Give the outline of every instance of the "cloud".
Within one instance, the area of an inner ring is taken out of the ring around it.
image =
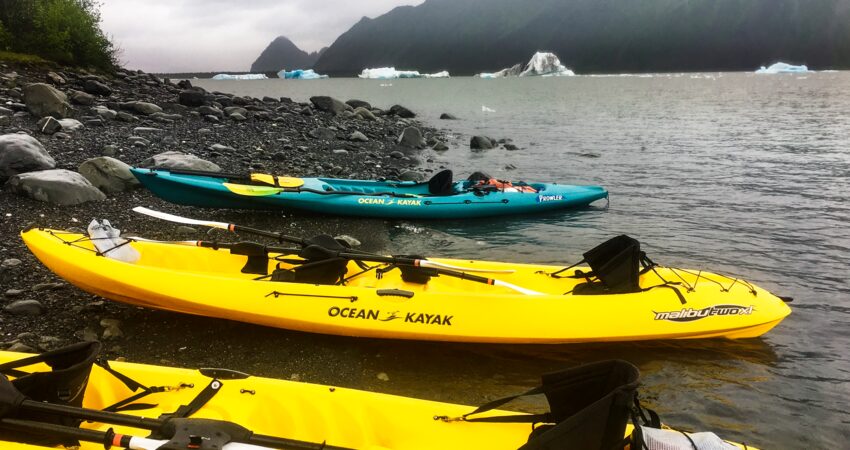
[[[423,0],[194,0],[104,0],[101,6],[102,27],[122,51],[121,60],[129,68],[161,72],[246,71],[261,52],[276,36],[284,35],[305,51],[315,51],[330,44],[363,16],[376,17],[399,5],[420,4]]]

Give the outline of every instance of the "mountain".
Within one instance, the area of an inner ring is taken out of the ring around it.
[[[308,53],[300,49],[287,38],[283,36],[279,36],[272,41],[260,55],[251,67],[251,72],[257,73],[262,72],[276,72],[284,68],[288,70],[299,69],[308,69],[312,67],[322,53],[326,48],[321,49],[319,52]]]
[[[334,75],[353,75],[365,68],[388,66],[424,72],[448,70],[454,75],[491,72],[526,61],[537,51],[554,52],[566,66],[580,73],[592,73],[751,70],[778,61],[808,65],[812,69],[850,68],[850,1],[842,0],[427,0],[422,5],[398,7],[375,19],[363,18],[334,42],[312,67],[319,72]]]

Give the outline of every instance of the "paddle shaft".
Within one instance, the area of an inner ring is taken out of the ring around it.
[[[0,419],[0,429],[22,433],[51,436],[62,440],[90,442],[100,444],[107,448],[113,447],[118,448],[126,448],[132,450],[157,450],[169,442],[168,440],[158,440],[114,433],[111,428],[107,431],[92,430],[28,420],[12,419]],[[274,449],[289,450],[301,450],[305,447],[268,447],[236,442],[232,442],[222,446],[221,450],[270,450]],[[310,448],[319,449],[324,447],[315,446]]]
[[[134,416],[98,410],[26,400],[24,400],[20,407],[28,411],[54,415],[62,415],[82,420],[119,425],[154,431],[159,429],[165,424],[165,420]],[[345,450],[345,448],[265,435],[252,434],[246,443],[256,445],[287,449],[312,449]],[[79,437],[75,439],[86,440]]]
[[[352,260],[356,260],[401,265],[426,268],[433,270],[438,274],[491,285],[499,285],[509,287],[514,286],[507,283],[497,280],[476,275],[472,275],[464,272],[446,269],[429,265],[430,261],[419,259],[386,256],[358,253],[339,252],[326,249],[325,253],[330,257],[335,257]],[[235,244],[209,242],[205,241],[197,241],[197,246],[208,248],[232,248]],[[272,253],[280,253],[282,254],[291,253],[293,249],[269,246],[264,249]],[[272,235],[276,233],[264,232]]]

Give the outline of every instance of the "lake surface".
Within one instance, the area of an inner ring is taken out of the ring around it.
[[[610,206],[532,217],[432,223],[393,222],[387,251],[548,263],[570,263],[580,260],[583,252],[607,238],[624,232],[639,239],[650,257],[663,264],[737,274],[780,295],[794,297],[792,315],[763,338],[753,340],[564,346],[473,346],[364,340],[286,333],[301,345],[300,360],[332,359],[341,365],[306,376],[310,380],[442,400],[475,403],[534,386],[540,373],[602,358],[621,358],[637,363],[643,374],[642,394],[667,423],[691,429],[710,429],[725,437],[765,448],[845,448],[850,437],[850,135],[850,72],[759,76],[741,73],[482,80],[470,78],[403,80],[226,81],[192,80],[204,88],[254,96],[285,96],[304,102],[313,94],[362,99],[384,109],[398,102],[417,112],[422,122],[451,130],[450,151],[423,153],[430,167],[447,166],[459,177],[480,169],[502,178],[605,185],[611,193]],[[473,154],[467,146],[472,133],[512,139],[521,151],[498,149]],[[281,371],[261,364],[258,370],[279,375],[295,365],[280,358]],[[376,371],[388,373],[390,382],[373,381]],[[458,121],[437,120],[444,111],[458,116]]]

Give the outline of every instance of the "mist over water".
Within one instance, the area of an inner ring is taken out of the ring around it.
[[[760,340],[542,346],[490,346],[358,340],[323,336],[312,345],[357,364],[362,371],[378,368],[390,374],[391,382],[381,385],[328,373],[316,380],[440,400],[474,403],[535,385],[540,373],[596,359],[621,358],[637,363],[643,374],[643,395],[668,423],[690,429],[710,429],[725,437],[765,448],[843,448],[850,437],[850,263],[850,72],[763,76],[741,73],[482,80],[469,78],[434,80],[209,81],[192,80],[206,89],[255,96],[286,96],[302,102],[314,95],[362,99],[385,109],[397,102],[413,110],[427,124],[448,129],[455,136],[446,152],[425,151],[422,158],[454,170],[457,178],[479,169],[505,179],[604,185],[611,193],[610,207],[599,201],[593,208],[538,216],[438,222],[393,222],[388,251],[545,263],[574,263],[583,252],[607,238],[624,232],[639,239],[650,257],[662,264],[736,274],[780,295],[794,297],[792,315]],[[471,134],[513,139],[520,151],[497,149],[474,154],[467,146]],[[458,116],[458,121],[437,120],[444,111]],[[532,401],[520,407],[540,407]]]

